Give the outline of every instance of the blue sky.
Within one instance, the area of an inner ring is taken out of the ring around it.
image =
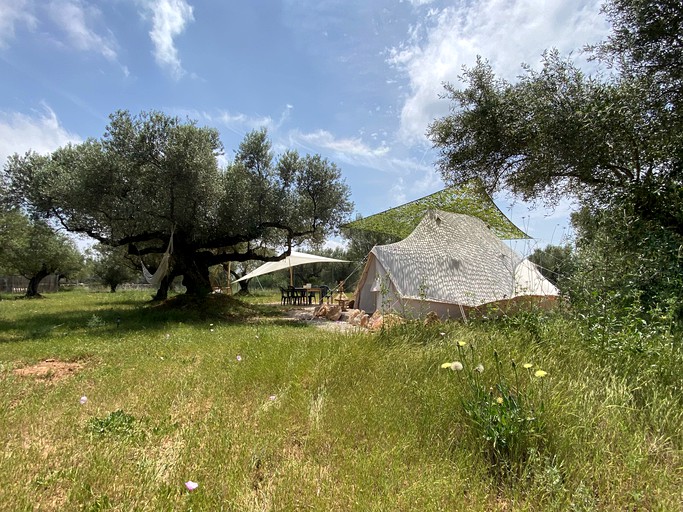
[[[444,81],[456,83],[463,65],[473,65],[477,54],[489,59],[500,76],[513,80],[523,62],[536,66],[544,49],[554,47],[581,60],[580,47],[603,39],[609,29],[596,0],[315,0],[234,0],[0,0],[0,165],[11,154],[31,149],[45,153],[71,141],[102,136],[110,113],[123,108],[135,113],[153,108],[219,129],[228,159],[249,130],[266,126],[277,152],[292,148],[304,153],[320,153],[341,167],[358,212],[366,216],[442,189],[443,185],[433,165],[436,154],[424,134],[430,121],[448,112],[448,102],[439,98]],[[495,201],[512,220],[542,243],[559,243],[566,230],[568,204],[562,203],[553,211],[533,208],[500,195]]]

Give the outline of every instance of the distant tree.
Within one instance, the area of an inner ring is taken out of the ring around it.
[[[134,264],[127,252],[125,247],[120,247],[114,248],[100,244],[97,244],[94,248],[98,255],[93,262],[93,273],[101,282],[109,287],[111,292],[114,293],[120,284],[133,281],[140,275],[140,270],[134,266]]]
[[[82,257],[72,241],[63,234],[55,232],[46,222],[39,220],[32,220],[17,210],[0,212],[0,267],[5,273],[17,274],[29,279],[26,296],[31,297],[39,296],[38,287],[41,281],[50,274],[57,274],[64,277],[76,272],[83,266]]]
[[[275,159],[265,131],[250,132],[240,145],[233,162],[219,170],[217,158],[223,150],[216,130],[198,127],[193,121],[184,122],[159,112],[149,112],[134,116],[123,110],[111,115],[105,135],[100,140],[90,139],[81,144],[65,146],[44,157],[33,153],[10,157],[3,173],[3,181],[13,197],[19,198],[21,205],[33,214],[56,219],[69,231],[86,234],[111,247],[128,246],[129,252],[145,258],[165,253],[172,232],[174,249],[170,261],[170,271],[156,298],[164,298],[171,279],[181,275],[188,294],[204,295],[210,292],[209,267],[228,261],[240,262],[249,260],[274,261],[287,257],[292,246],[308,240],[319,241],[345,220],[352,207],[348,190],[337,167],[319,156],[301,156],[291,150]],[[263,245],[283,249],[273,256],[263,255],[258,249]]]
[[[542,274],[560,289],[565,291],[565,285],[572,276],[576,268],[576,256],[572,247],[569,245],[560,246],[556,245],[548,245],[543,248],[535,249],[528,259],[536,264]]]
[[[359,262],[365,260],[372,249],[375,245],[384,245],[396,242],[400,240],[398,237],[388,234],[379,232],[350,229],[344,229],[342,233],[344,237],[348,240],[348,246],[346,252],[347,259]]]

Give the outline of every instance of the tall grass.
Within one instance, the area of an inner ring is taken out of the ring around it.
[[[335,333],[281,320],[269,306],[232,302],[214,304],[211,309],[150,307],[146,293],[93,294],[73,292],[50,295],[41,300],[0,300],[0,437],[4,442],[0,470],[4,476],[0,502],[8,510],[677,510],[682,502],[681,404],[655,373],[635,380],[631,367],[617,372],[582,339],[577,324],[562,317],[463,324],[449,323],[426,327],[414,322],[377,335]],[[547,371],[544,392],[544,445],[527,453],[521,471],[508,479],[499,479],[461,405],[466,391],[440,364],[458,358],[458,340],[473,346],[484,368],[481,379],[494,379],[494,350],[501,361],[531,362]],[[20,376],[14,370],[48,359],[79,363],[82,368],[63,379]],[[190,480],[200,485],[190,493],[183,484]]]

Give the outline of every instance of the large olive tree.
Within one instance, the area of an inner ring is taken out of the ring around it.
[[[168,278],[161,286],[158,297],[164,297],[169,279],[181,275],[188,294],[202,295],[210,291],[209,266],[229,261],[263,260],[271,261],[283,258],[291,251],[292,246],[307,240],[319,240],[343,222],[351,209],[348,190],[337,167],[319,156],[301,156],[291,150],[275,158],[265,131],[250,132],[241,144],[233,160],[225,169],[218,166],[222,148],[218,131],[157,112],[145,112],[135,116],[125,110],[114,113],[103,137],[63,147],[48,155],[29,154],[12,156],[4,168],[4,182],[12,197],[21,198],[22,206],[33,214],[56,219],[69,231],[86,234],[111,247],[126,245],[130,253],[146,257],[164,253],[173,232],[173,250]],[[262,249],[264,245],[281,248],[275,256],[266,256]]]

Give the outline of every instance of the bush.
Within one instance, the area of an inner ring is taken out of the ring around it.
[[[533,364],[524,363],[521,373],[513,360],[510,365],[511,375],[507,374],[496,350],[494,350],[495,371],[486,371],[472,345],[467,346],[466,342],[458,342],[458,361],[443,363],[442,368],[452,370],[457,376],[462,394],[461,403],[475,442],[479,445],[495,476],[502,479],[523,474],[529,456],[544,449],[546,435],[544,419],[543,380],[548,374],[542,370],[537,370],[532,374]]]

